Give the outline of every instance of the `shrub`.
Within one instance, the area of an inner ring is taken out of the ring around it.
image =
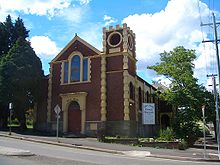
[[[193,109],[187,109],[181,110],[181,111],[179,110],[176,115],[176,119],[173,125],[174,131],[177,138],[182,139],[184,139],[186,143],[187,141],[188,146],[192,146],[197,139],[198,139],[200,130],[199,127],[199,126],[196,121],[195,116],[193,114]]]
[[[159,133],[159,137],[158,140],[167,141],[173,141],[175,137],[175,135],[173,129],[168,127],[167,129],[161,129]]]
[[[178,146],[179,151],[180,150],[184,150],[188,148],[187,143],[185,140],[181,140],[181,141]]]

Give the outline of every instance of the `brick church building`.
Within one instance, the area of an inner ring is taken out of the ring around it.
[[[114,136],[114,135],[129,136],[152,136],[163,125],[169,126],[173,114],[171,108],[160,102],[154,95],[156,88],[151,85],[138,76],[136,72],[136,65],[137,61],[136,56],[135,39],[135,35],[125,23],[122,27],[118,25],[115,27],[103,28],[103,51],[97,49],[76,35],[50,63],[50,74],[44,79],[44,87],[47,94],[43,97],[42,105],[38,105],[35,128],[41,130],[52,131],[56,131],[56,114],[53,110],[57,104],[61,108],[60,119],[60,124],[59,131],[63,133],[69,133],[82,134],[90,136],[95,136],[98,130],[103,129],[107,135]],[[156,125],[142,125],[142,102],[155,103],[156,107]]]

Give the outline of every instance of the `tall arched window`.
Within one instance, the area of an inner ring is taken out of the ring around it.
[[[64,62],[64,83],[68,83],[68,74],[69,66],[69,62]]]
[[[138,91],[139,101],[139,110],[142,110],[142,92],[140,86]]]
[[[88,81],[88,58],[84,58],[86,59],[83,59],[83,81]]]
[[[130,99],[134,100],[134,98],[135,92],[134,94],[135,90],[134,92],[134,87],[132,83],[130,82],[129,86],[130,94]]]
[[[80,60],[80,56],[77,55],[73,56],[73,57],[71,61],[71,82],[76,82],[80,81],[80,65],[81,61]]]
[[[150,102],[149,97],[149,92],[147,90],[146,95],[146,100],[148,104]]]

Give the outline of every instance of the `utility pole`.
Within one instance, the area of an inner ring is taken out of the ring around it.
[[[211,42],[215,44],[216,50],[217,64],[218,74],[218,79],[220,84],[220,67],[219,54],[218,43],[220,40],[219,38],[218,40],[217,27],[219,24],[220,26],[220,22],[216,23],[216,21],[214,13],[212,13],[213,19],[213,23],[209,23],[205,24],[201,23],[201,26],[212,26],[214,30],[214,40],[210,40],[202,41],[202,43],[209,42]],[[219,89],[220,91],[220,88]]]
[[[214,13],[212,13],[213,19],[213,23],[211,23],[205,24],[201,23],[201,26],[209,26],[213,27],[214,31],[214,40],[201,41],[204,43],[207,42],[211,42],[215,44],[216,50],[217,63],[218,77],[219,82],[218,82],[220,85],[220,67],[219,54],[218,43],[220,40],[219,38],[218,40],[217,27],[219,24],[220,26],[220,22],[216,23],[216,21]],[[216,103],[216,130],[217,136],[216,140],[217,138],[218,150],[218,155],[220,160],[220,130],[219,119],[219,115],[218,108],[219,110],[218,101],[219,97],[218,93],[220,93],[220,86],[219,88],[219,92],[217,93],[215,78],[214,74],[213,76],[212,74],[212,78],[213,84],[214,92]]]
[[[216,86],[217,86],[216,84],[215,75],[210,76],[212,77],[213,93],[214,91],[215,102],[216,106],[215,104],[216,110],[216,130],[217,138],[216,136],[218,147],[218,155],[220,160],[220,145],[219,147],[220,143],[220,131],[219,127],[220,129],[219,124],[219,113],[218,111],[219,107],[218,103],[220,102],[218,102],[219,96],[218,98],[217,90]]]

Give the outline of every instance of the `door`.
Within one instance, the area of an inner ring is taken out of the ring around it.
[[[78,102],[74,101],[70,103],[68,110],[68,132],[75,133],[80,133],[81,131],[81,115],[80,104],[79,106]]]

